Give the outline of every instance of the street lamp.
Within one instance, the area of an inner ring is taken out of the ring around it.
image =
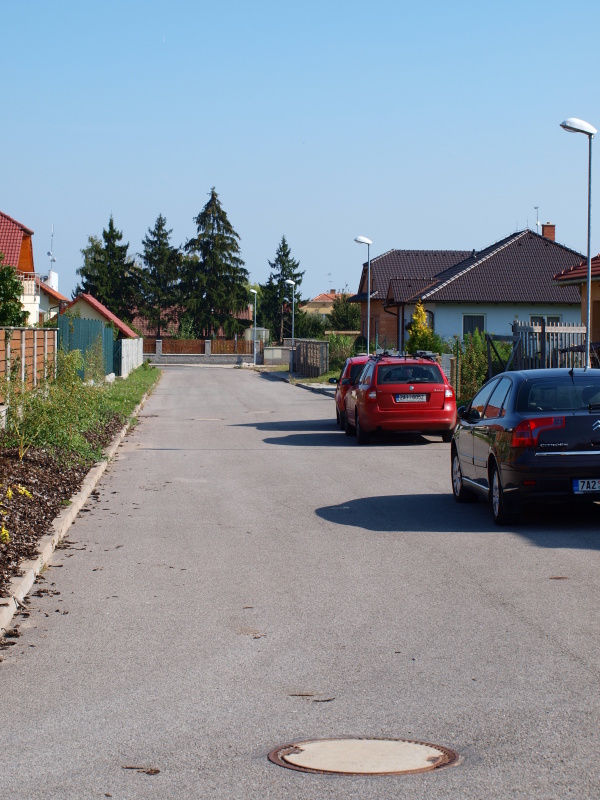
[[[253,354],[253,365],[256,366],[256,351],[257,329],[257,317],[256,313],[257,297],[257,290],[251,288],[250,291],[254,296],[254,331]]]
[[[295,299],[295,288],[296,282],[290,279],[288,279],[284,282],[292,287],[292,348],[294,348],[295,341],[294,340],[294,321]]]
[[[368,249],[368,265],[367,288],[367,355],[370,355],[370,302],[371,290],[370,267],[370,246],[373,242],[367,238],[362,236],[358,236],[353,240],[357,243],[362,244],[366,244]]]
[[[588,220],[587,243],[587,281],[586,304],[586,369],[591,367],[590,351],[591,337],[591,255],[590,251],[591,231],[591,178],[592,174],[591,170],[592,158],[592,140],[597,132],[595,128],[588,123],[578,118],[569,118],[561,123],[560,127],[569,132],[587,134],[589,145],[588,172]]]

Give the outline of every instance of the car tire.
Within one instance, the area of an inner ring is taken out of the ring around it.
[[[348,436],[353,436],[355,432],[353,427],[349,423],[347,414],[345,412],[344,417],[344,431],[347,437]]]
[[[341,428],[342,424],[340,412],[338,407],[336,403],[336,422],[337,426]]]
[[[492,515],[494,522],[498,525],[508,525],[513,524],[517,521],[518,515],[507,500],[502,487],[500,474],[496,463],[493,463],[490,471],[490,483],[489,498]]]
[[[340,427],[341,429],[345,429],[346,416],[345,412],[340,412]]]
[[[454,447],[452,451],[451,468],[451,477],[453,493],[455,501],[459,503],[466,503],[475,501],[476,499],[475,495],[467,490],[464,485],[460,464],[460,460],[456,449]]]
[[[356,416],[356,423],[355,427],[356,429],[356,433],[357,443],[361,445],[368,444],[370,437],[369,432],[365,431],[360,424],[360,420],[358,414]]]
[[[447,443],[451,442],[452,441],[453,431],[451,430],[446,430],[448,431],[443,431],[441,434],[442,442]]]

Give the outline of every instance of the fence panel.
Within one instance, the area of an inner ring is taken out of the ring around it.
[[[126,378],[130,372],[140,366],[143,361],[143,338],[137,338],[135,339],[125,339],[119,340],[114,343],[114,369],[115,375]]]
[[[10,365],[15,363],[15,359],[19,360],[20,369],[19,376],[22,381],[26,379],[28,388],[33,387],[46,377],[53,378],[55,371],[55,363],[57,348],[57,328],[8,328],[0,328],[0,376],[6,375],[10,369]]]
[[[205,344],[204,340],[194,340],[172,339],[167,338],[162,340],[162,354],[205,354]]]
[[[58,318],[58,343],[65,351],[80,350],[84,356],[90,348],[96,344],[99,338],[102,344],[104,373],[109,375],[113,370],[113,333],[111,328],[105,327],[101,321],[77,318],[70,318],[63,315]],[[83,369],[79,374],[83,379]]]

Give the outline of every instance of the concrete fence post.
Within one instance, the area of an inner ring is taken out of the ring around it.
[[[206,356],[211,355],[211,340],[209,339],[205,341],[205,354]]]
[[[156,339],[156,347],[155,354],[158,355],[162,355],[162,340],[160,339]]]

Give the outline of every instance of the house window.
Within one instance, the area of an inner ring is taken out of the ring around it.
[[[560,324],[561,320],[561,315],[530,315],[530,323],[533,325],[541,325],[544,320],[547,325],[553,325]]]
[[[463,337],[469,334],[473,334],[477,329],[481,334],[485,329],[485,315],[475,315],[463,314]]]

